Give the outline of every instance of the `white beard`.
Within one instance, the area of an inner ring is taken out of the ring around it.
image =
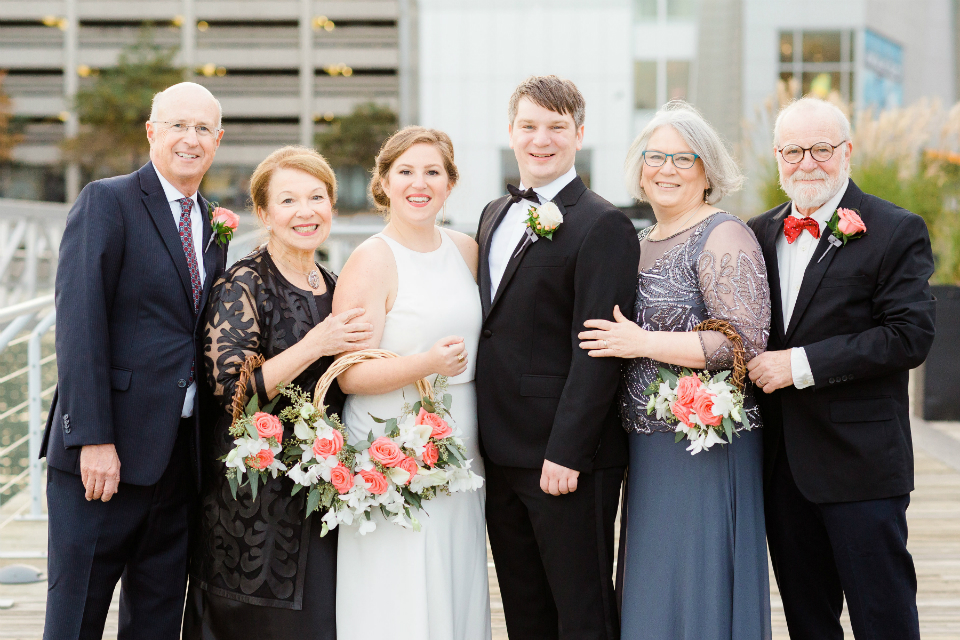
[[[827,202],[842,189],[850,175],[849,162],[845,159],[842,167],[833,177],[819,167],[811,172],[806,172],[799,169],[786,179],[780,172],[780,184],[782,189],[798,208],[805,209],[817,209]],[[797,180],[823,180],[819,185],[797,185]]]

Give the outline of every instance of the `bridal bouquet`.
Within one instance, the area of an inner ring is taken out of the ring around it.
[[[238,488],[249,481],[253,498],[256,499],[259,485],[265,483],[270,475],[275,478],[287,468],[279,458],[283,437],[283,427],[277,416],[271,414],[275,401],[260,411],[256,393],[246,406],[245,411],[237,412],[229,430],[230,435],[235,438],[233,447],[222,459],[226,466],[226,474],[235,500]]]
[[[743,405],[743,393],[727,379],[732,371],[724,371],[711,377],[708,372],[694,373],[685,367],[679,376],[667,369],[660,367],[657,379],[649,385],[643,394],[650,396],[647,406],[647,415],[655,413],[658,420],[676,424],[676,443],[686,438],[691,443],[687,449],[693,456],[717,444],[731,443],[737,422],[749,431],[750,427]]]

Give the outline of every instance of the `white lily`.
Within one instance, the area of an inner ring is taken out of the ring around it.
[[[312,441],[315,437],[314,431],[302,420],[298,420],[294,425],[294,435],[301,440]],[[308,407],[313,405],[304,405]]]
[[[386,477],[396,485],[401,486],[405,485],[410,478],[410,473],[403,469],[399,468],[391,468],[387,470]]]

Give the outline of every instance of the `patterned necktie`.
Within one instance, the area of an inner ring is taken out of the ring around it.
[[[798,218],[794,216],[788,216],[784,221],[784,234],[787,240],[788,244],[792,244],[801,234],[806,229],[815,239],[819,239],[820,235],[820,228],[818,222],[811,218]]]
[[[191,198],[183,198],[178,200],[181,207],[181,215],[179,225],[179,232],[190,275],[194,313],[196,315],[199,311],[202,286],[192,232],[192,227],[190,214],[194,203]]]

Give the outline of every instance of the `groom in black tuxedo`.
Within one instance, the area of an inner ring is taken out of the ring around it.
[[[485,461],[487,485],[486,520],[511,639],[618,640],[619,626],[612,580],[614,523],[627,455],[625,436],[614,401],[620,378],[620,361],[590,357],[579,346],[578,334],[589,317],[611,318],[612,307],[633,308],[640,249],[634,226],[622,212],[587,188],[574,171],[575,155],[583,140],[585,103],[574,83],[553,76],[528,77],[515,91],[509,104],[510,142],[520,166],[521,184],[483,209],[477,236],[480,248],[479,281],[484,317],[477,357],[476,380],[480,442]],[[540,221],[560,220],[551,239],[538,236],[527,224],[530,207],[538,207]]]
[[[919,640],[915,568],[907,547],[907,510],[915,476],[908,404],[908,371],[923,362],[934,338],[934,302],[927,283],[933,272],[931,247],[925,223],[919,216],[861,191],[849,178],[851,146],[849,121],[836,106],[808,97],[783,109],[773,132],[782,188],[793,200],[749,221],[764,252],[772,295],[773,325],[767,351],[748,363],[751,378],[765,393],[758,396],[764,422],[766,519],[769,548],[792,640],[842,640],[843,632],[839,621],[845,595],[855,638],[861,639]],[[834,233],[828,225],[839,208],[846,219]],[[844,246],[835,236],[853,234]]]
[[[204,87],[183,82],[156,95],[147,129],[151,161],[133,174],[92,182],[83,189],[68,216],[60,250],[56,284],[58,384],[40,453],[48,460],[49,578],[44,640],[101,639],[114,588],[121,581],[119,639],[179,639],[186,583],[188,524],[199,478],[197,380],[203,380],[198,332],[208,292],[225,267],[227,247],[212,239],[209,205],[198,193],[199,184],[212,162],[222,136],[220,105]]]

